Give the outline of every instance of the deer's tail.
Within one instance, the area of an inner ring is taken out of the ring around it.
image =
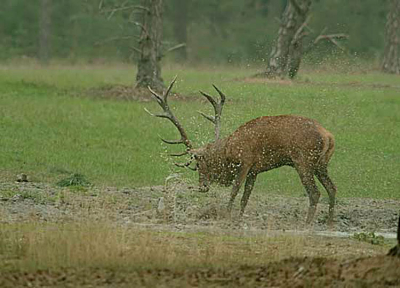
[[[323,139],[323,145],[320,158],[319,157],[318,164],[320,166],[327,166],[334,152],[335,148],[335,142],[334,137],[330,132],[326,131],[325,131]]]

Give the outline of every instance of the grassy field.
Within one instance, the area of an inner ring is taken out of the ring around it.
[[[373,255],[384,254],[389,248],[392,243],[384,245],[374,245],[349,238],[337,239],[333,238],[313,237],[305,235],[270,235],[266,233],[250,235],[245,231],[234,233],[226,233],[216,230],[212,231],[194,232],[160,231],[128,227],[117,227],[111,223],[104,221],[100,224],[88,221],[69,223],[42,223],[36,222],[13,224],[0,224],[0,255],[2,260],[0,264],[0,271],[29,271],[64,268],[63,267],[127,269],[175,269],[207,267],[220,268],[242,265],[261,265],[291,257],[335,257],[341,259],[348,257],[358,257],[362,255]]]
[[[162,145],[157,135],[167,138],[177,138],[177,133],[169,122],[150,117],[143,108],[157,112],[159,108],[156,103],[105,99],[96,96],[92,91],[108,85],[130,85],[134,82],[135,70],[127,66],[50,67],[45,69],[32,66],[18,67],[2,66],[0,70],[0,176],[7,181],[14,180],[16,174],[24,172],[34,181],[54,183],[72,173],[83,173],[93,184],[101,186],[135,187],[162,184],[167,176],[175,172],[183,172],[183,177],[196,182],[196,176],[193,172],[183,171],[173,166],[172,161],[165,153],[180,150]],[[222,134],[227,135],[240,125],[253,118],[263,115],[298,114],[316,119],[335,135],[337,148],[330,167],[330,173],[338,187],[338,197],[400,198],[400,124],[400,77],[373,72],[353,73],[337,73],[322,71],[306,71],[295,81],[266,81],[243,79],[257,72],[255,70],[234,68],[182,69],[175,67],[166,67],[162,73],[166,84],[177,74],[179,79],[173,91],[190,99],[171,101],[171,105],[196,145],[200,146],[213,138],[213,127],[195,111],[211,112],[211,105],[199,101],[198,89],[213,93],[211,84],[215,84],[229,96],[224,110]],[[295,171],[289,168],[282,168],[260,175],[256,184],[256,193],[277,193],[287,195],[302,195],[303,189]]]
[[[195,233],[161,232],[141,230],[129,228],[116,228],[108,224],[97,225],[91,222],[87,223],[83,222],[71,224],[43,224],[35,223],[0,226],[1,246],[0,254],[7,256],[0,269],[20,270],[43,269],[66,267],[143,268],[159,268],[168,267],[172,268],[197,267],[201,266],[210,267],[219,267],[229,264],[240,263],[244,265],[259,265],[272,261],[276,261],[295,254],[303,256],[301,247],[306,246],[306,237],[283,236],[271,237],[259,236],[245,237],[199,232]],[[276,249],[281,245],[286,249]],[[25,261],[15,261],[15,259],[22,259]]]

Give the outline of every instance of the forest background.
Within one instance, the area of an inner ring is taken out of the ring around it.
[[[138,57],[135,47],[141,26],[128,20],[132,11],[119,11],[110,15],[108,7],[121,7],[121,1],[113,0],[100,1],[96,0],[3,0],[0,10],[0,62],[18,59],[24,60],[42,58],[43,62],[61,60],[69,64],[82,63],[136,62]],[[287,0],[232,0],[228,1],[210,0],[170,0],[164,2],[162,46],[167,50],[183,43],[187,45],[165,55],[164,62],[183,62],[190,65],[208,64],[229,65],[256,65],[265,66],[280,24],[280,18],[287,4]],[[304,57],[305,63],[324,64],[327,60],[350,59],[365,60],[378,66],[383,56],[386,18],[389,11],[389,0],[315,0],[311,7],[308,24],[308,35],[304,38],[305,43],[312,43],[322,31],[326,34],[343,33],[350,36],[344,41],[343,50],[328,41],[321,41]],[[44,48],[40,43],[41,29],[46,29],[49,36]],[[43,9],[50,10],[48,22],[43,25]],[[137,4],[141,1],[130,0],[122,3],[126,6]]]

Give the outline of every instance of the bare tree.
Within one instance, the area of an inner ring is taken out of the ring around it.
[[[38,55],[40,60],[42,64],[47,64],[50,58],[50,44],[51,22],[51,0],[41,0],[40,18],[39,43],[39,51]]]
[[[382,71],[387,73],[400,74],[399,42],[400,20],[400,0],[391,0],[390,8],[387,17],[385,37],[385,43],[384,58],[382,64]]]
[[[128,35],[119,37],[117,36],[96,43],[97,45],[112,41],[137,39],[137,46],[129,46],[137,56],[137,71],[135,88],[145,88],[150,87],[155,90],[160,91],[165,88],[161,74],[161,60],[163,56],[162,45],[163,17],[163,0],[141,0],[140,5],[126,1],[117,4],[111,8],[106,7],[105,1],[101,0],[99,6],[101,12],[106,14],[109,19],[119,12],[126,13],[126,17],[128,22],[136,27],[139,27],[140,35],[132,35],[131,30]]]
[[[188,12],[189,0],[175,0],[174,10],[173,20],[174,18],[173,24],[173,28],[175,39],[178,43],[187,43],[187,36],[188,16]],[[186,45],[177,51],[177,59],[179,62],[183,62],[187,60],[187,51]]]
[[[160,62],[162,58],[162,49],[161,44],[162,36],[163,0],[142,0],[142,6],[143,10],[141,23],[139,24],[141,28],[141,33],[139,41],[139,52],[138,70],[136,78],[136,87],[141,88],[146,88],[149,86],[156,90],[160,91],[165,88],[161,74],[161,67]]]
[[[271,78],[279,77],[282,78],[286,77],[293,78],[297,75],[304,54],[308,52],[322,40],[328,41],[336,46],[340,49],[345,50],[337,40],[344,39],[349,39],[348,35],[342,33],[330,34],[324,34],[327,28],[324,28],[319,35],[304,48],[303,39],[313,33],[312,29],[307,26],[310,19],[309,12],[312,0],[289,0],[285,9],[282,15],[280,28],[278,32],[278,36],[269,58],[268,65],[265,71],[255,75]]]
[[[281,19],[280,28],[278,32],[278,37],[270,55],[265,75],[270,78],[279,77],[285,77],[288,72],[290,77],[294,77],[294,71],[297,72],[302,53],[303,46],[302,42],[303,38],[303,34],[299,30],[306,21],[311,4],[311,0],[289,0]]]

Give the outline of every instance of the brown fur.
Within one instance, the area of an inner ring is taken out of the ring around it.
[[[189,153],[193,155],[197,161],[197,167],[199,171],[199,182],[201,191],[207,191],[210,183],[214,182],[225,185],[233,185],[231,196],[227,209],[231,210],[234,200],[242,184],[245,183],[244,193],[241,202],[241,215],[243,214],[255,181],[258,174],[286,165],[294,167],[297,171],[310,199],[310,205],[307,218],[307,224],[312,221],[320,195],[314,179],[315,174],[328,193],[330,198],[329,215],[329,222],[332,223],[334,211],[336,188],[328,175],[327,167],[334,150],[335,144],[333,135],[313,119],[291,115],[283,115],[279,116],[266,116],[257,118],[246,123],[240,127],[229,136],[198,149],[190,149]]]

